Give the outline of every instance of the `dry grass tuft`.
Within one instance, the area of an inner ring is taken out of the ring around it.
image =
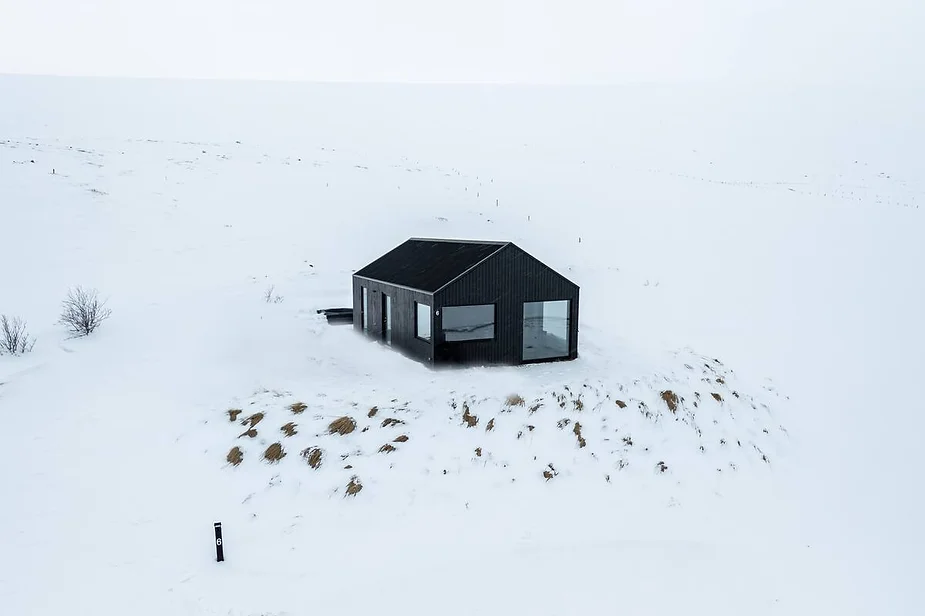
[[[715,392],[711,394],[714,399],[718,402],[723,402],[723,400],[722,396],[718,393],[715,393]]]
[[[379,410],[377,406],[372,406],[367,415],[369,419],[373,417],[378,413],[378,409]]]
[[[393,442],[402,443],[407,442],[410,438],[406,435],[400,435],[393,440]]]
[[[231,449],[228,453],[226,457],[227,462],[234,466],[238,466],[243,460],[243,453],[240,448],[236,446]]]
[[[528,412],[531,414],[535,413],[537,410],[543,406],[542,402],[537,402],[530,407]]]
[[[288,422],[280,428],[283,433],[288,437],[293,436],[299,432],[296,429],[296,424],[292,422]]]
[[[575,422],[573,428],[573,432],[576,436],[579,444],[579,448],[584,448],[586,445],[586,441],[583,437],[581,433],[581,426],[580,422]]]
[[[242,420],[242,425],[249,425],[250,428],[254,428],[259,422],[263,420],[265,416],[263,412],[258,412]]]
[[[580,396],[573,400],[573,404],[576,411],[582,411],[584,407],[583,401],[581,400]]]
[[[526,427],[531,433],[535,428],[535,426],[533,425],[527,425]]]
[[[245,432],[241,434],[238,438],[248,437],[249,438],[254,438],[256,437],[258,433],[256,429],[250,428],[252,429],[249,429]]]
[[[350,480],[346,488],[346,495],[355,496],[362,490],[363,486],[358,477],[355,474]]]
[[[507,397],[505,401],[505,405],[510,407],[517,406],[525,406],[525,401],[520,395],[516,394],[512,394]]]
[[[469,428],[475,427],[478,423],[478,417],[471,414],[468,405],[464,403],[463,406],[464,412],[462,416],[463,420]]]
[[[288,406],[290,411],[295,414],[301,414],[307,409],[307,405],[301,402],[296,402]]]
[[[381,424],[382,428],[398,425],[404,424],[405,422],[401,420],[394,418],[386,418]]]
[[[719,377],[715,379],[716,383],[721,384],[725,384],[725,380],[721,377]]]
[[[486,431],[491,431],[493,430],[495,425],[495,421],[493,417],[487,424],[486,427]]]
[[[284,457],[287,455],[283,449],[281,444],[277,442],[269,446],[263,454],[263,459],[271,463],[277,463]]]
[[[661,398],[666,404],[671,412],[674,413],[677,411],[679,400],[678,396],[671,390],[661,392]]]
[[[664,461],[659,461],[656,465],[656,469],[661,473],[663,473],[667,471],[668,467],[665,463]]]
[[[318,469],[321,465],[323,461],[323,450],[318,447],[309,447],[301,452],[302,457],[306,460],[309,466],[314,469]]]
[[[551,480],[554,476],[552,472],[548,470],[544,470],[543,475],[547,481]]]
[[[386,444],[385,444],[379,449],[379,453],[390,453],[396,450],[396,448],[392,445],[388,443]]]
[[[626,408],[626,406],[627,406],[625,402],[621,400],[616,400],[615,402],[618,407],[622,409]]]
[[[343,416],[331,422],[328,427],[328,434],[338,434],[343,436],[352,433],[356,428],[357,424],[355,420],[347,416]]]
[[[235,422],[240,414],[242,413],[242,409],[229,409],[227,412],[230,422]]]
[[[482,449],[481,447],[477,447],[476,449],[475,447],[475,453],[477,457],[481,457],[482,455]]]
[[[559,429],[563,429],[572,422],[569,418],[563,418],[557,422],[557,425]]]

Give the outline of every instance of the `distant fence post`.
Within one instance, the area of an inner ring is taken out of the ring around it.
[[[214,527],[216,554],[217,562],[224,562],[223,544],[221,522],[215,522]]]

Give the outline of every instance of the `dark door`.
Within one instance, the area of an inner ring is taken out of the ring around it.
[[[387,345],[391,345],[392,341],[392,329],[391,306],[391,300],[390,296],[383,293],[382,296],[382,332],[383,338]]]

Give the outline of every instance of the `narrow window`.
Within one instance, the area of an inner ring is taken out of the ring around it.
[[[452,342],[482,340],[490,340],[495,338],[495,305],[490,303],[485,305],[449,306],[443,308],[442,319],[442,330],[445,341]]]
[[[368,332],[368,295],[367,288],[364,286],[362,289],[361,315],[362,321],[362,327],[364,332]]]
[[[431,340],[432,325],[431,318],[431,307],[427,305],[415,302],[416,310],[416,337],[427,341]]]

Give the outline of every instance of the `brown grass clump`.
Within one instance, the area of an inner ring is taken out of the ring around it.
[[[719,393],[715,393],[715,392],[711,394],[714,399],[718,402],[722,402],[723,400],[722,396]]]
[[[475,447],[475,453],[477,457],[481,457],[482,455],[482,449],[481,447],[477,447],[476,449]]]
[[[357,425],[355,420],[347,416],[343,416],[331,422],[328,427],[328,434],[338,434],[343,436],[351,433],[355,430]]]
[[[358,477],[354,475],[350,480],[346,487],[346,495],[355,496],[362,490],[363,486]]]
[[[323,460],[323,450],[318,447],[309,447],[301,452],[302,457],[305,458],[309,466],[314,469],[318,469],[321,465]]]
[[[379,449],[379,453],[390,453],[396,450],[396,448],[392,445],[388,443],[386,444],[385,444]]]
[[[263,412],[258,412],[242,420],[242,425],[249,425],[250,428],[254,428],[265,416]]]
[[[236,446],[231,449],[228,453],[226,457],[226,461],[230,464],[234,466],[238,466],[243,460],[243,453],[240,448]]]
[[[378,409],[379,410],[377,406],[372,406],[367,415],[369,419],[373,417],[378,413]]]
[[[277,442],[269,446],[263,454],[263,459],[271,463],[277,463],[284,457],[287,455],[283,449],[281,444]]]
[[[300,414],[307,409],[307,405],[301,402],[296,402],[288,406],[290,410],[293,414]]]
[[[410,438],[406,435],[400,435],[393,440],[393,442],[402,443],[407,442]]]
[[[299,432],[296,429],[296,424],[292,422],[288,422],[280,428],[283,433],[288,437],[293,436]]]
[[[241,434],[238,438],[248,437],[249,438],[254,438],[256,437],[258,433],[256,429],[252,428]]]
[[[387,418],[381,424],[382,428],[398,425],[406,423],[401,420],[394,418]]]
[[[486,431],[490,431],[494,429],[495,423],[494,417],[487,423],[486,427]]]
[[[547,481],[551,480],[554,476],[552,472],[548,470],[543,470],[543,475]]]
[[[575,422],[573,429],[573,433],[576,435],[579,444],[579,448],[584,448],[586,445],[586,441],[583,437],[581,433],[581,426],[580,422]]]
[[[512,394],[507,397],[505,401],[505,405],[510,407],[517,406],[525,406],[525,401],[520,395],[516,394]]]
[[[235,422],[240,414],[242,413],[242,409],[229,409],[227,412],[230,422]]]
[[[671,412],[674,413],[677,411],[679,400],[678,396],[671,390],[661,392],[661,398],[666,404]]]
[[[576,411],[582,411],[584,407],[583,401],[581,400],[580,395],[579,397],[573,400],[573,404]]]
[[[618,407],[622,409],[626,408],[626,406],[627,406],[625,402],[621,400],[616,400],[615,402]]]
[[[478,422],[478,417],[471,414],[468,405],[464,403],[463,406],[464,412],[462,418],[465,423],[466,423],[467,427],[471,428],[476,426]]]

